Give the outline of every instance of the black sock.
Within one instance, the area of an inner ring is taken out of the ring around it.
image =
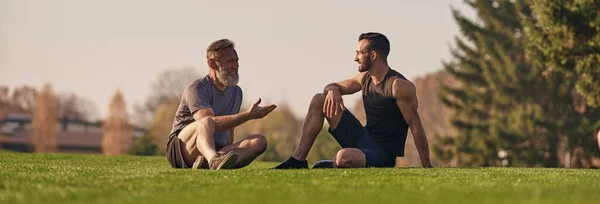
[[[300,161],[292,157],[289,158],[289,159],[279,165],[273,168],[276,169],[295,169],[308,168],[308,164],[306,160],[302,161]]]
[[[306,160],[301,161],[294,158],[295,157],[290,157],[288,160],[288,162],[291,162],[295,164],[302,164],[306,163]]]

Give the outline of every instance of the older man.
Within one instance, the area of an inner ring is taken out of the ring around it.
[[[172,130],[169,136],[169,141],[166,148],[167,158],[173,168],[206,168],[214,170],[243,167],[249,164],[257,157],[264,152],[267,146],[266,139],[261,135],[253,135],[233,144],[234,134],[234,128],[249,120],[262,118],[275,109],[275,105],[260,107],[260,99],[246,111],[240,113],[240,108],[242,101],[242,89],[237,85],[239,78],[238,72],[239,66],[238,61],[239,59],[233,42],[227,39],[221,39],[210,44],[207,49],[207,62],[209,69],[209,74],[191,83],[185,90],[175,117]]]

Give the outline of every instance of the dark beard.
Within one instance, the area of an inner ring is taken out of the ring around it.
[[[368,57],[365,61],[360,64],[359,69],[358,71],[361,72],[365,72],[370,70],[372,66],[372,61],[370,57]]]

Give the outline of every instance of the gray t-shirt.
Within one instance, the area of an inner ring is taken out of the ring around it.
[[[240,86],[227,86],[224,91],[218,89],[208,75],[204,77],[196,80],[189,85],[185,90],[182,96],[180,104],[174,118],[173,127],[169,136],[169,140],[176,136],[187,125],[195,121],[193,114],[197,111],[206,108],[212,108],[215,116],[233,115],[239,113],[243,95]],[[231,133],[229,129],[221,132],[215,132],[214,138],[216,144],[223,146],[227,145],[227,139]]]

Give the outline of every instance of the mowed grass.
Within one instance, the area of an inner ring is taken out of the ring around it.
[[[183,169],[171,169],[164,157],[45,154],[27,154],[4,152],[0,154],[0,203],[205,203],[512,203],[600,203],[600,171],[589,169],[545,169],[507,168],[437,168],[431,169],[411,168],[377,169],[289,170],[270,170],[276,163],[257,162],[244,169],[215,171]]]

